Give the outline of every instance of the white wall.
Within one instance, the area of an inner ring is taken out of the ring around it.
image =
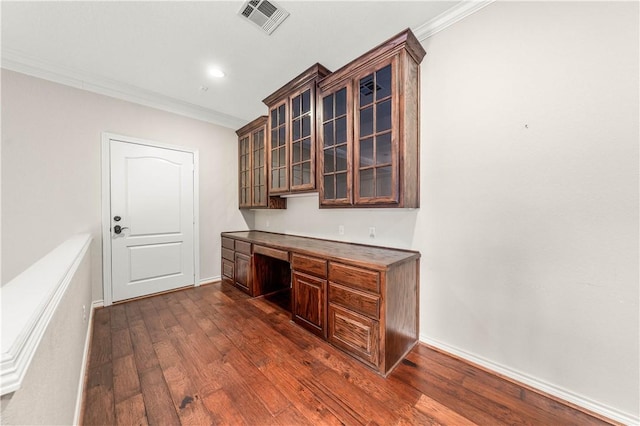
[[[93,234],[93,300],[102,299],[101,262],[101,133],[106,131],[200,150],[200,274],[202,280],[220,275],[220,231],[244,229],[252,225],[252,214],[247,214],[248,222],[237,208],[237,161],[237,138],[233,130],[166,112],[65,86],[2,69],[2,281],[6,283],[70,236],[83,231]]]
[[[83,370],[83,357],[87,340],[89,320],[83,321],[82,307],[91,308],[91,264],[90,251],[87,251],[77,268],[53,316],[48,324],[19,389],[13,393],[2,395],[1,423],[9,425],[72,425],[76,412],[81,374]]]
[[[410,248],[421,251],[421,339],[458,351],[560,394],[613,415],[638,419],[639,384],[638,251],[638,3],[496,2],[423,42],[427,52],[421,71],[421,208],[416,210],[317,210],[317,197],[291,198],[285,212],[256,212],[255,224],[258,229]],[[376,226],[377,236],[373,241],[367,236],[369,226]],[[336,232],[341,224],[346,228],[344,238]]]

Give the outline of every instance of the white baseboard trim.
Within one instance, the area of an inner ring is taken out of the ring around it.
[[[216,276],[205,278],[200,280],[199,285],[213,283],[211,282],[221,281],[221,276],[219,275],[220,276]]]
[[[75,413],[74,414],[74,425],[80,425],[80,416],[82,412],[82,408],[84,389],[89,357],[90,346],[91,342],[95,309],[104,305],[102,300],[98,300],[91,303],[90,312],[84,347],[77,393]]]
[[[640,418],[629,413],[624,412],[568,390],[505,366],[473,354],[445,343],[436,340],[420,333],[420,341],[424,343],[490,370],[511,379],[524,384],[570,403],[606,417],[612,420],[628,425],[640,425]]]

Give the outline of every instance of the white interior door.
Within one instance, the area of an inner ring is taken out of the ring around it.
[[[111,265],[112,300],[117,301],[165,291],[195,284],[194,265],[194,154],[189,152],[111,140],[110,145]]]

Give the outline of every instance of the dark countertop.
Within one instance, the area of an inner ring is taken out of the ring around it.
[[[332,261],[344,261],[364,267],[380,270],[384,270],[392,265],[420,258],[420,253],[416,251],[381,247],[345,242],[334,241],[315,238],[258,231],[238,231],[236,232],[223,232],[221,237],[228,237],[264,246],[311,256],[321,257]]]

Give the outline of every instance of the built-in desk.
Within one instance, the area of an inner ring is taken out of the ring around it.
[[[368,365],[385,377],[418,341],[419,252],[349,243],[258,231],[222,232],[222,279],[253,296],[291,289],[290,309],[293,321]]]

